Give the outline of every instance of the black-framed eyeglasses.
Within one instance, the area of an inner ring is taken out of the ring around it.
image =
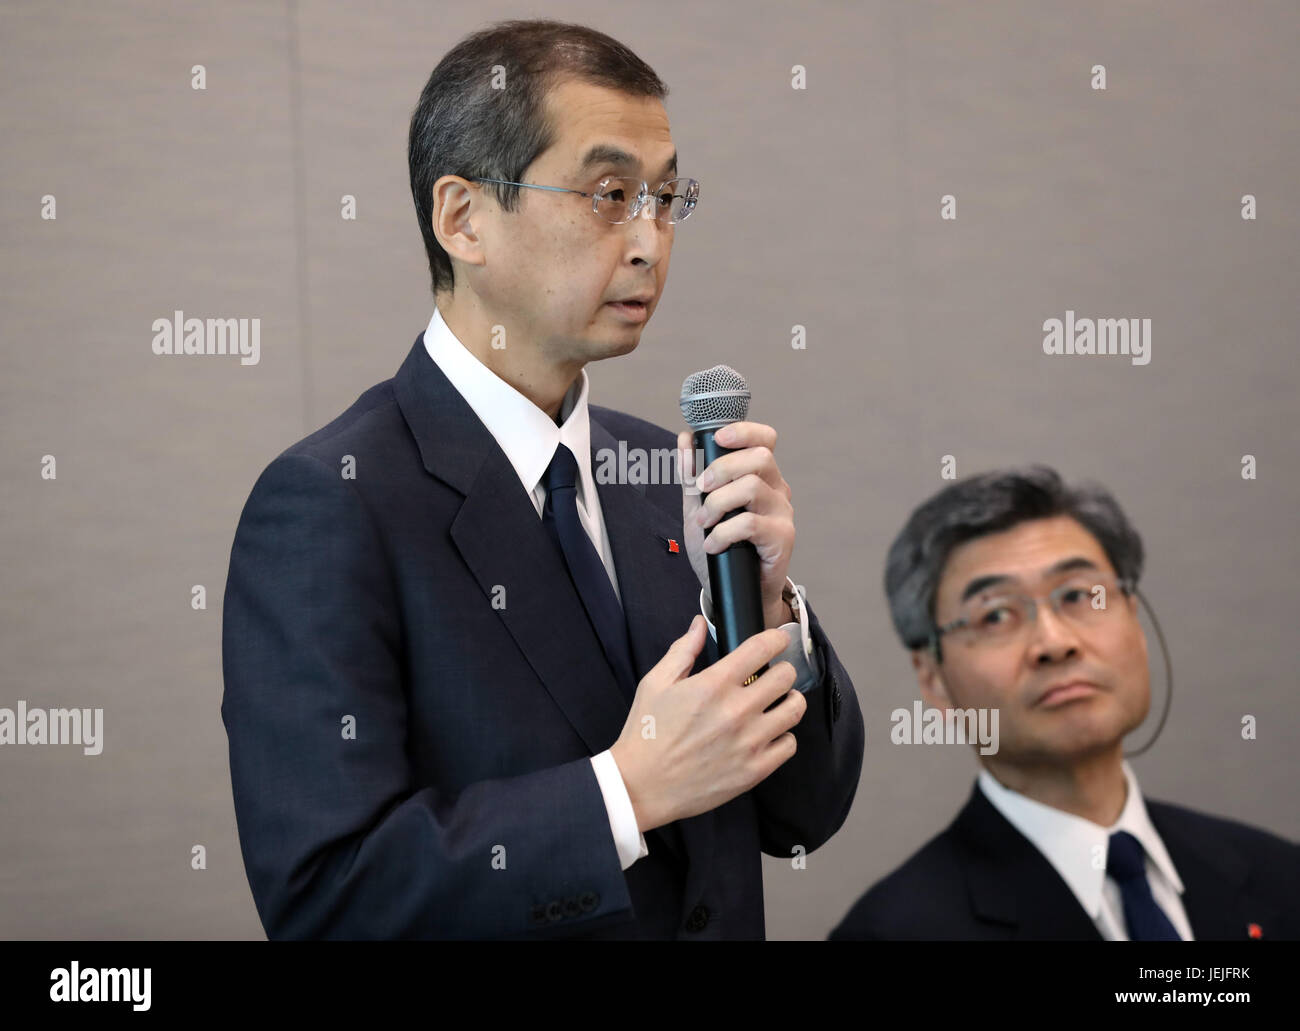
[[[996,586],[965,601],[960,608],[958,617],[932,631],[927,643],[937,663],[942,661],[940,638],[944,635],[960,632],[975,646],[999,646],[1023,641],[1028,630],[1037,619],[1038,605],[1042,598]],[[1134,581],[1099,572],[1077,572],[1055,587],[1045,598],[1056,615],[1074,626],[1087,629],[1111,623],[1124,610],[1122,606],[1111,606],[1110,599],[1118,592],[1126,597],[1132,594],[1136,586]]]
[[[697,180],[680,177],[666,180],[651,192],[646,181],[629,177],[608,177],[601,180],[595,192],[589,193],[578,189],[508,181],[472,176],[470,181],[533,188],[555,192],[574,193],[592,200],[592,210],[599,217],[614,224],[623,224],[637,217],[649,202],[654,201],[653,218],[669,224],[676,224],[687,219],[697,206],[700,185]]]

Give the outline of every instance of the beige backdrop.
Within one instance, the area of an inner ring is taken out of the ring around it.
[[[1300,836],[1295,741],[1297,570],[1297,174],[1300,134],[1295,65],[1300,16],[1294,3],[552,3],[156,3],[4,3],[0,10],[1,425],[0,705],[103,707],[106,745],[97,757],[73,747],[0,747],[0,936],[7,938],[260,938],[237,844],[221,705],[221,600],[234,525],[254,480],[271,458],[394,372],[431,314],[425,259],[410,197],[405,150],[409,115],[434,64],[458,38],[494,19],[542,13],[599,27],[631,45],[671,86],[668,108],[683,173],[702,180],[701,209],[678,234],[667,292],[636,353],[592,367],[593,400],[678,428],[677,392],[687,372],[726,361],[751,379],[754,417],[778,427],[780,466],[794,489],[799,537],[792,565],[853,677],[868,727],[862,780],[846,827],[801,870],[765,858],[769,936],[821,939],[863,889],[944,827],[968,793],[976,766],[965,749],[891,745],[888,714],[916,697],[907,659],[891,632],[880,582],[885,549],[912,507],[941,486],[941,458],[954,455],[959,475],[1036,459],[1110,485],[1143,534],[1150,554],[1144,585],[1166,627],[1179,677],[1172,718],[1158,747],[1135,763],[1146,793]],[[1152,362],[1042,354],[1042,322],[1065,315],[1151,318]],[[153,355],[152,321],[186,316],[261,318],[261,361]],[[1242,714],[1258,718],[1258,740],[1242,741]],[[357,197],[357,220],[340,218],[342,195]],[[939,218],[943,195],[956,196],[957,220]],[[1242,195],[1257,197],[1258,218],[1242,220]],[[1241,478],[1244,454],[1257,457],[1258,479]],[[793,326],[806,326],[807,349],[791,348]],[[195,64],[206,67],[206,90],[190,88]],[[44,455],[56,457],[57,479],[41,478]],[[206,848],[206,870],[191,869],[193,846]],[[805,66],[807,89],[791,88],[793,66]],[[206,587],[207,609],[191,607],[193,586]],[[1090,87],[1098,63],[1108,88]]]

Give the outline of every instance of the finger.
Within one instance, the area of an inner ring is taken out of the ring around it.
[[[682,495],[683,501],[683,526],[688,532],[694,529],[700,532],[702,537],[702,528],[697,519],[697,514],[703,503],[702,495],[697,491],[693,491],[684,486]]]
[[[773,450],[777,439],[777,431],[768,425],[750,421],[740,421],[730,423],[715,432],[715,442],[732,450],[754,446],[765,446]]]
[[[755,682],[745,686],[750,696],[750,706],[752,711],[764,713],[769,709],[783,702],[793,687],[797,679],[797,673],[792,663],[787,660],[782,660],[771,665]],[[778,733],[789,727],[781,727],[765,735],[764,740],[769,740]]]
[[[702,491],[711,491],[751,473],[756,474],[775,489],[784,491],[785,483],[772,451],[763,444],[719,456],[702,471],[697,483]]]
[[[748,540],[754,545],[763,561],[769,564],[793,551],[794,531],[792,522],[775,516],[766,516],[744,511],[715,525],[702,542],[707,554],[718,554],[739,541]]]
[[[785,515],[793,510],[784,493],[775,490],[756,475],[749,474],[704,496],[696,517],[701,527],[708,527],[719,521],[730,512],[743,509],[761,515]]]
[[[693,619],[686,633],[674,640],[664,655],[646,676],[658,673],[674,681],[680,680],[690,672],[703,646],[707,631],[703,615],[697,614]]]
[[[774,769],[782,765],[797,753],[797,739],[793,733],[787,731],[774,739],[765,747],[761,753],[762,760]]]
[[[807,698],[792,685],[762,713],[758,717],[755,728],[760,740],[769,741],[798,726],[807,710]]]
[[[741,683],[785,650],[789,643],[787,633],[777,627],[761,631],[742,642],[734,651],[720,659],[714,667],[726,681]]]

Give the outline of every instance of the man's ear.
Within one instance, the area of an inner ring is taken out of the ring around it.
[[[912,665],[917,675],[918,687],[921,697],[929,707],[945,709],[955,706],[949,695],[941,672],[935,660],[932,652],[927,649],[916,649],[911,652]]]
[[[482,193],[472,189],[463,178],[448,175],[438,179],[433,186],[432,205],[432,229],[439,243],[450,257],[468,265],[482,265],[486,262],[483,241],[469,219],[471,215],[481,214]]]

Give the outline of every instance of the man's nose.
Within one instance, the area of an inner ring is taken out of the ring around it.
[[[667,248],[671,246],[672,225],[657,219],[655,216],[658,206],[657,200],[651,196],[638,213],[627,225],[630,238],[629,246],[634,260],[640,258],[653,267],[662,257]]]
[[[1075,657],[1081,652],[1081,642],[1074,626],[1046,604],[1039,604],[1036,618],[1033,622],[1029,656],[1033,665],[1044,665]]]

